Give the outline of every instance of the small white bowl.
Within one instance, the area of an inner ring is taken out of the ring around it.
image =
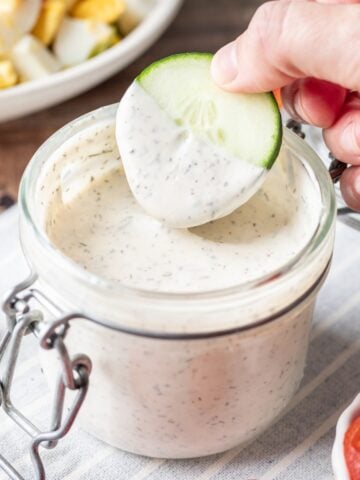
[[[335,440],[332,451],[332,465],[336,480],[350,480],[350,476],[346,464],[344,452],[344,437],[353,420],[359,416],[360,416],[360,393],[340,416],[337,423]]]
[[[118,44],[99,55],[83,63],[68,69],[37,80],[31,81],[0,91],[0,122],[11,120],[59,103],[83,92],[100,83],[125,67],[141,54],[160,37],[178,12],[183,0],[160,0],[148,16],[143,20],[139,26]]]

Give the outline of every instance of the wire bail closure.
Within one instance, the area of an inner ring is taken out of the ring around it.
[[[72,426],[87,394],[89,383],[89,378],[92,366],[90,358],[84,354],[80,354],[70,357],[65,342],[65,338],[70,325],[70,320],[81,317],[81,315],[71,315],[61,316],[53,321],[45,321],[42,313],[38,310],[31,310],[30,301],[34,299],[39,300],[36,290],[31,288],[37,279],[36,274],[31,274],[28,279],[16,286],[6,297],[2,307],[7,319],[7,329],[0,343],[0,408],[24,431],[31,437],[30,454],[34,470],[34,480],[46,480],[46,474],[44,465],[40,455],[40,446],[50,449],[56,447],[58,441],[68,433]],[[57,380],[51,414],[50,428],[46,431],[41,431],[14,406],[11,400],[11,388],[17,361],[23,337],[32,332],[39,337],[40,346],[45,349],[55,349],[59,356],[61,367]],[[13,480],[26,480],[11,464],[4,456],[0,455],[0,468]],[[72,390],[77,392],[69,411],[64,415],[64,405],[67,390]]]

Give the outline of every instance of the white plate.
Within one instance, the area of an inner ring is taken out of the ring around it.
[[[32,81],[4,90],[0,91],[0,122],[20,117],[59,103],[85,91],[107,79],[115,73],[125,67],[141,54],[158,39],[172,21],[179,9],[183,0],[158,0],[158,3],[151,12],[133,32],[126,37],[118,44],[94,58],[74,67],[38,80]]]
[[[343,444],[345,435],[353,420],[360,415],[360,393],[349,406],[341,415],[337,423],[335,440],[332,451],[332,465],[336,480],[350,480],[350,478],[346,464],[344,453]]]

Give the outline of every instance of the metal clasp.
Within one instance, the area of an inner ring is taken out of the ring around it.
[[[70,357],[64,340],[72,319],[81,317],[81,315],[66,315],[46,323],[40,310],[32,310],[30,306],[30,300],[39,298],[38,292],[31,288],[36,280],[36,276],[32,274],[29,278],[15,287],[7,296],[3,304],[3,308],[7,321],[7,329],[0,343],[0,407],[17,425],[31,437],[30,454],[36,480],[45,480],[46,476],[44,466],[39,452],[40,446],[50,449],[55,447],[60,439],[66,435],[72,426],[87,394],[91,369],[91,362],[88,356],[81,354]],[[45,349],[56,349],[60,359],[61,368],[57,380],[49,430],[41,431],[14,406],[11,400],[11,388],[23,336],[31,332],[39,337],[40,346]],[[23,476],[8,462],[4,456],[0,455],[0,466],[12,480],[25,480]],[[73,390],[77,392],[69,411],[64,416],[64,403],[67,390]]]

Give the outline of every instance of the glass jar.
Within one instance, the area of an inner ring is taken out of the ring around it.
[[[36,277],[36,289],[52,313],[57,310],[70,319],[65,342],[69,352],[81,351],[90,357],[93,364],[88,394],[80,413],[81,427],[104,441],[124,450],[151,457],[174,458],[195,457],[217,453],[253,439],[274,421],[290,401],[301,382],[305,363],[315,298],[328,270],[333,247],[335,208],[333,186],[324,165],[306,143],[291,132],[285,130],[283,148],[288,162],[298,166],[317,186],[322,202],[317,229],[307,246],[283,268],[259,280],[217,291],[188,294],[171,294],[143,291],[99,278],[84,270],[56,249],[45,235],[44,220],[49,192],[57,189],[61,173],[53,163],[54,153],[69,138],[98,121],[107,121],[115,118],[116,106],[108,106],[83,116],[58,131],[36,152],[25,173],[20,187],[20,233],[24,253]],[[50,380],[53,376],[56,363],[53,353],[43,350],[42,359],[44,369]]]

